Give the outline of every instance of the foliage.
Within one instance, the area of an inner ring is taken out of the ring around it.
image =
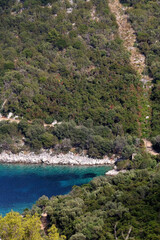
[[[138,240],[143,239],[153,239],[158,240],[160,237],[159,224],[159,196],[160,192],[159,187],[160,178],[158,165],[153,171],[143,170],[131,171],[124,174],[120,174],[114,177],[100,177],[96,178],[89,183],[80,187],[74,186],[72,191],[68,195],[52,197],[43,205],[38,201],[37,206],[41,208],[41,211],[45,211],[50,208],[48,212],[48,219],[52,225],[56,223],[61,232],[67,234],[67,239],[74,240],[86,239],[87,240],[92,239],[96,240],[97,239],[115,239],[115,235],[119,239],[124,239],[129,233],[129,238]]]
[[[69,1],[45,0],[5,1],[1,0],[0,3],[2,13],[0,16],[0,38],[1,42],[0,57],[0,104],[4,107],[0,110],[5,117],[10,111],[16,115],[30,120],[40,118],[50,124],[52,120],[65,121],[74,120],[78,125],[84,124],[86,120],[92,121],[94,125],[102,125],[114,129],[115,134],[124,133],[137,134],[138,130],[137,120],[138,116],[138,106],[136,96],[140,87],[139,80],[137,75],[129,64],[129,56],[117,34],[117,25],[114,17],[110,12],[106,1],[92,0],[88,2],[84,0],[71,3]],[[34,149],[39,143],[35,139],[31,144]],[[95,18],[92,17],[92,9],[95,9]]]
[[[160,181],[159,164],[151,171],[147,170],[147,169],[132,171],[112,177],[109,176],[96,178],[89,183],[82,186],[74,186],[72,190],[68,195],[60,196],[54,196],[50,198],[43,196],[36,202],[36,204],[31,211],[27,211],[23,216],[18,213],[12,212],[8,213],[4,218],[0,217],[0,237],[5,240],[9,239],[24,240],[32,239],[61,240],[67,239],[74,240],[98,240],[115,239],[116,236],[120,240],[129,234],[129,238],[140,240],[143,239],[152,239],[157,240],[160,238],[159,207],[159,196],[160,192],[159,185]],[[47,221],[49,222],[47,236],[41,228],[41,221],[37,214],[33,213],[35,211],[47,213]],[[61,235],[57,230],[56,226],[61,230]],[[68,237],[66,238],[63,234],[64,234]]]
[[[27,215],[24,219],[23,216],[18,213],[14,212],[9,212],[3,219],[1,216],[0,221],[0,237],[5,240],[28,240],[28,239],[41,240],[42,238],[40,233],[41,229],[41,225],[40,218],[36,215],[30,216],[32,215]]]
[[[61,237],[57,231],[57,227],[56,229],[55,225],[53,225],[49,228],[48,233],[49,240],[65,240],[66,238],[64,235],[62,236]]]
[[[53,148],[54,151],[66,152],[73,148],[78,152],[85,150],[90,157],[100,158],[106,155],[114,154],[123,156],[116,164],[118,169],[141,169],[112,177],[105,177],[95,178],[92,182],[81,187],[75,185],[70,194],[63,196],[48,197],[42,196],[30,212],[23,216],[14,212],[8,213],[4,218],[0,217],[0,237],[5,240],[50,239],[60,240],[65,239],[76,240],[86,240],[127,239],[127,235],[131,238],[136,240],[147,239],[160,240],[159,201],[160,192],[159,187],[160,182],[159,165],[159,157],[153,157],[143,151],[137,143],[138,127],[137,121],[139,112],[137,98],[138,91],[142,91],[138,76],[129,64],[129,55],[118,35],[116,19],[110,12],[107,1],[92,0],[88,1],[82,0],[78,1],[34,0],[15,1],[11,0],[0,0],[0,38],[1,42],[0,55],[0,96],[1,112],[5,117],[10,112],[24,118],[19,124],[0,121],[0,151],[7,150],[14,152],[26,149],[36,150]],[[159,20],[160,8],[159,1],[120,0],[123,3],[133,7],[129,10],[130,20],[137,34],[137,45],[146,58],[147,67],[144,71],[154,78],[154,85],[151,96],[153,112],[152,123],[153,148],[159,152],[160,146],[159,132],[160,128],[160,102],[160,65]],[[42,231],[40,218],[35,212],[39,214],[43,212],[48,214],[49,227],[47,235]],[[51,124],[55,119],[62,122],[52,127],[45,127],[43,122]],[[59,233],[56,227],[60,229]]]
[[[128,134],[123,136],[117,135],[116,137],[114,132],[108,126],[99,126],[87,125],[88,121],[85,122],[84,125],[76,125],[74,121],[66,122],[62,122],[61,124],[57,124],[53,127],[45,127],[42,120],[37,119],[30,123],[25,120],[23,120],[18,123],[10,123],[6,121],[0,122],[0,151],[6,150],[15,153],[26,150],[26,151],[30,151],[30,150],[38,152],[42,149],[52,149],[56,153],[66,153],[73,148],[75,152],[79,153],[85,150],[89,157],[96,158],[101,158],[106,155],[114,154],[121,155],[125,159],[131,158],[132,154],[138,151],[139,147],[137,144],[137,138]]]
[[[27,215],[23,216],[16,212],[9,212],[4,218],[0,217],[0,237],[5,240],[44,240],[42,239],[49,240],[65,240],[66,238],[64,235],[60,236],[56,227],[53,224],[48,230],[48,235],[45,235],[41,228],[42,222],[41,224],[40,218],[37,214],[33,215]]]

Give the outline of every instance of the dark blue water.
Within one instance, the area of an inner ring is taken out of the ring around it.
[[[73,185],[81,185],[88,182],[97,176],[104,175],[106,171],[110,170],[111,168],[106,166],[98,167],[89,167],[55,166],[31,165],[16,165],[0,164],[0,214],[3,215],[12,210],[22,212],[26,208],[30,208],[40,196],[45,195],[49,197],[54,195],[67,194],[71,189]]]

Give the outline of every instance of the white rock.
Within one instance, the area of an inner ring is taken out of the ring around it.
[[[82,156],[76,155],[70,152],[66,154],[64,154],[54,155],[54,156],[47,152],[43,152],[39,154],[29,153],[25,154],[22,152],[21,152],[18,154],[12,154],[11,152],[7,152],[3,151],[0,155],[0,162],[13,163],[35,163],[33,164],[40,163],[51,164],[56,165],[54,164],[71,165],[113,165],[115,162],[115,160],[112,160],[112,162],[109,158],[101,159],[97,159],[87,158],[86,156]]]
[[[69,0],[70,4],[73,5],[73,0]]]
[[[13,115],[13,113],[11,112],[10,111],[7,117],[9,120]]]
[[[114,169],[112,170],[111,170],[107,172],[106,173],[107,176],[114,176],[119,174],[120,173],[125,173],[127,171],[125,170],[118,171]]]
[[[72,13],[73,9],[74,8],[68,8],[67,11],[68,15],[70,13]]]
[[[57,120],[54,120],[51,125],[53,126],[57,124]]]

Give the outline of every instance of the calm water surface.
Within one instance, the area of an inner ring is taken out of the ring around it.
[[[97,176],[103,175],[112,168],[111,167],[105,166],[95,167],[57,166],[30,165],[18,165],[0,164],[0,214],[3,215],[12,210],[22,212],[26,208],[30,208],[40,196],[45,195],[49,197],[53,195],[66,194],[70,191],[73,185],[81,185],[88,182]]]

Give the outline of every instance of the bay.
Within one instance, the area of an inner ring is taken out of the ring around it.
[[[73,185],[81,185],[87,183],[93,179],[93,178],[104,174],[112,168],[108,166],[92,166],[88,167],[84,166],[57,166],[35,165],[30,165],[14,164],[16,165],[8,164],[0,164],[0,214],[4,215],[8,212],[12,210],[16,211],[21,212],[26,208],[31,208],[38,198],[44,195],[50,197],[56,195],[67,194],[71,190]]]

